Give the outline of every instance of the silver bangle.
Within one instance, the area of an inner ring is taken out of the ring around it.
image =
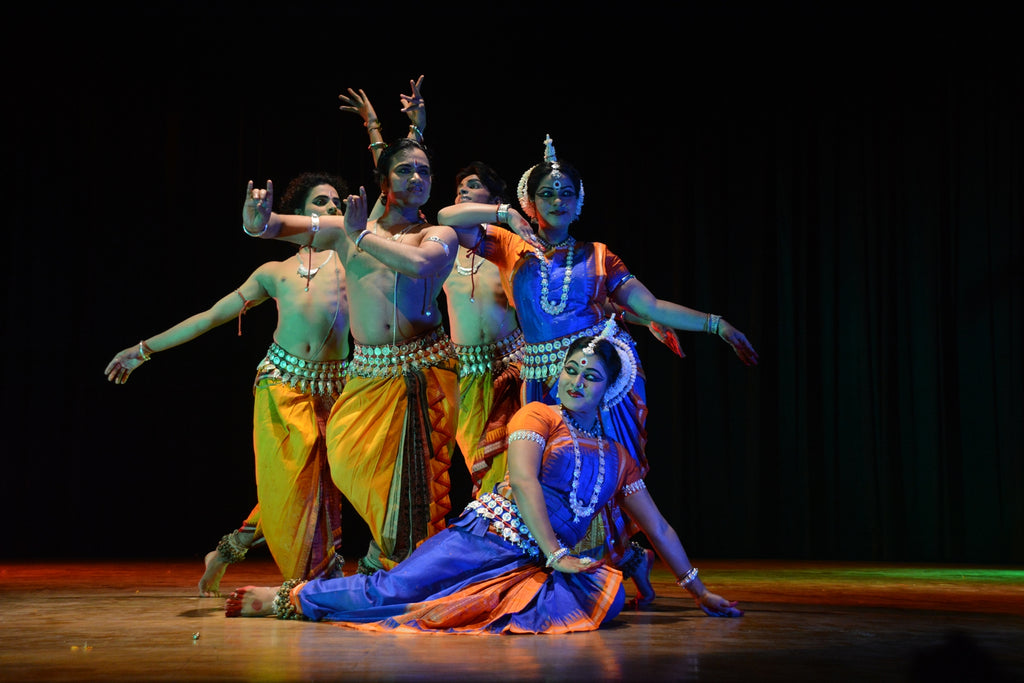
[[[144,340],[140,340],[139,345],[139,354],[143,362],[150,360],[151,356],[145,352],[145,344]]]
[[[719,328],[721,317],[720,315],[709,314],[705,324],[705,329],[708,334],[718,335]]]
[[[269,224],[269,220],[263,227],[261,231],[257,233],[253,233],[248,230],[244,223],[242,225],[242,229],[248,236],[253,237],[262,237],[266,232],[268,228]]]
[[[500,204],[496,211],[496,222],[500,224],[507,224],[508,220],[508,213],[510,206],[509,204]]]
[[[320,219],[318,214],[314,212],[311,215],[311,232],[315,234],[320,231],[320,226],[319,221]]]
[[[570,549],[561,545],[559,548],[548,555],[546,562],[546,567],[550,568],[565,556],[570,553]]]
[[[370,229],[364,229],[359,235],[356,239],[354,243],[357,251],[362,251],[360,247],[360,242],[370,233]]]
[[[693,567],[676,581],[677,585],[686,589],[698,576],[698,568]]]

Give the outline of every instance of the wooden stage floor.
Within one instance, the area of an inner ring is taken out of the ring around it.
[[[659,596],[652,611],[625,611],[609,626],[595,632],[556,636],[466,636],[366,634],[328,625],[272,619],[225,619],[222,599],[197,597],[196,584],[203,568],[200,559],[162,561],[0,562],[0,681],[136,682],[153,681],[507,681],[870,681],[1024,681],[1024,568],[757,561],[706,561],[697,563],[710,587],[740,602],[747,616],[734,620],[706,618],[674,583],[663,565],[656,565],[653,578]],[[221,590],[247,584],[274,585],[281,581],[270,559],[253,558],[229,568]]]

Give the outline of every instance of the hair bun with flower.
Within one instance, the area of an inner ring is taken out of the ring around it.
[[[517,194],[519,202],[524,214],[531,220],[536,220],[537,215],[535,203],[529,196],[527,187],[531,172],[542,164],[536,164],[525,171],[519,181],[517,188]],[[561,188],[564,176],[561,171],[551,136],[547,134],[544,142],[545,148],[543,162],[551,165],[551,174],[556,190]],[[582,179],[579,180],[579,190],[574,219],[578,218],[582,210],[584,199],[584,191]]]

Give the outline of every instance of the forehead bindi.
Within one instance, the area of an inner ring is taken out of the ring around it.
[[[430,167],[429,162],[425,154],[420,150],[408,150],[397,155],[392,170],[403,169],[414,169],[419,172],[430,172]]]
[[[575,194],[575,187],[572,181],[564,172],[559,179],[557,186],[551,175],[545,176],[538,185],[536,192],[539,193],[544,191],[556,193],[566,193],[568,190]]]
[[[582,351],[575,354],[567,360],[567,365],[579,370],[591,371],[598,374],[602,379],[605,375],[605,368],[602,359],[596,354],[585,355]]]

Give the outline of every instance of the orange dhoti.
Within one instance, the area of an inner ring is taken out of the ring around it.
[[[447,333],[441,329],[395,346],[365,346],[357,343],[344,391],[331,412],[327,427],[327,442],[332,480],[367,524],[380,551],[380,564],[389,569],[409,555],[422,541],[446,527],[446,517],[451,510],[449,470],[454,441],[459,398],[455,359]]]
[[[340,575],[343,563],[340,553],[341,539],[341,494],[330,479],[325,438],[327,418],[342,386],[345,366],[343,361],[303,361],[304,367],[315,368],[319,378],[315,385],[288,371],[290,355],[275,343],[259,367],[254,388],[254,443],[258,505],[247,520],[259,537],[261,533],[284,578],[308,578]]]

